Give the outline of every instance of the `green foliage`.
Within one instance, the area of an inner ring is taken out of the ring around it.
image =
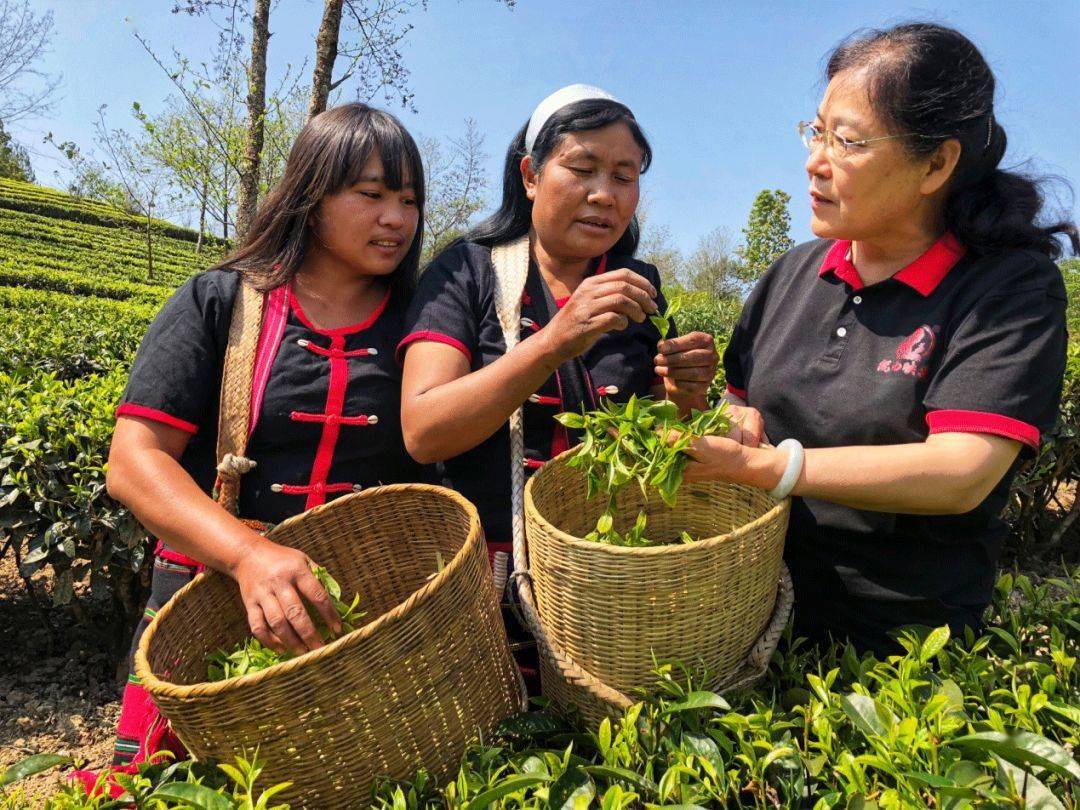
[[[277,795],[291,787],[291,782],[279,783],[262,790],[257,784],[265,766],[257,754],[249,758],[244,753],[236,757],[233,764],[223,763],[217,765],[190,761],[171,762],[165,757],[139,764],[135,774],[115,772],[110,778],[123,790],[118,797],[110,798],[108,788],[109,774],[103,774],[94,790],[88,796],[81,783],[69,783],[44,800],[43,810],[115,810],[134,806],[142,810],[288,810],[289,804],[271,802]],[[8,773],[19,769],[19,780],[47,768],[70,763],[70,758],[39,755],[14,765]],[[0,794],[0,810],[15,810],[24,806],[9,794]],[[25,767],[28,762],[42,757],[52,757],[49,765],[42,760]]]
[[[119,367],[108,373],[65,382],[48,373],[0,373],[0,503],[0,539],[4,553],[11,549],[25,578],[48,564],[56,575],[53,591],[54,604],[69,604],[76,583],[89,582],[94,598],[113,597],[126,617],[137,615],[143,584],[141,580],[146,550],[146,535],[132,515],[109,497],[105,489],[105,465],[113,423],[112,414],[125,383],[126,369]]]
[[[134,231],[137,239],[143,239],[146,225],[145,218],[130,214],[121,207],[93,198],[9,179],[0,179],[0,209],[35,214],[46,218],[90,225],[98,225],[110,229],[126,229]],[[192,230],[178,226],[164,220],[154,219],[151,225],[155,236],[191,243],[197,242],[198,234]],[[220,246],[220,240],[213,241]]]
[[[0,178],[6,178],[29,183],[33,183],[35,179],[29,156],[25,148],[13,139],[0,121]]]
[[[455,775],[441,785],[422,771],[407,781],[380,780],[372,791],[371,806],[390,810],[547,808],[710,807],[745,808],[879,808],[883,810],[930,807],[957,810],[1080,807],[1080,765],[1074,755],[1080,740],[1080,572],[1041,583],[1007,574],[998,581],[985,633],[953,638],[947,628],[902,631],[897,654],[882,660],[840,644],[818,649],[786,634],[761,685],[724,696],[702,689],[681,665],[660,664],[653,696],[591,729],[547,706],[506,719],[492,737],[467,750]],[[155,810],[178,807],[260,807],[254,786],[261,763],[238,761],[235,767],[186,762],[140,766],[137,777],[116,777],[129,793],[121,802]],[[85,810],[118,805],[84,797],[80,788],[65,787],[45,801],[50,810]],[[24,776],[50,764],[40,761],[13,766]]]
[[[665,503],[673,506],[689,458],[684,452],[694,439],[704,436],[726,434],[729,428],[725,405],[705,412],[694,411],[686,421],[679,418],[677,406],[669,400],[658,401],[632,396],[625,404],[606,400],[597,411],[583,413],[561,413],[555,417],[565,427],[585,432],[583,441],[567,466],[581,469],[586,475],[589,498],[602,491],[608,495],[607,507],[596,528],[586,539],[617,545],[654,545],[643,536],[645,523],[643,515],[639,515],[637,523],[624,536],[615,527],[615,498],[619,490],[632,481],[636,481],[644,494],[649,486],[657,489]],[[678,437],[669,441],[671,434]]]
[[[1080,341],[1068,345],[1067,364],[1062,397],[1057,420],[1053,428],[1045,434],[1036,458],[1021,469],[1014,480],[1007,514],[1013,530],[1008,551],[1017,559],[1030,559],[1034,555],[1048,560],[1063,557],[1072,562],[1080,561],[1080,498],[1076,497],[1080,480]]]
[[[232,650],[216,650],[208,655],[208,681],[219,681],[257,672],[288,660],[294,656],[287,652],[277,652],[264,646],[256,638],[249,638],[234,646]],[[366,613],[359,610],[359,594],[355,594],[351,602],[347,604],[341,600],[341,587],[323,566],[316,566],[311,570],[326,590],[341,621],[343,634],[352,632],[358,627],[357,623]],[[333,631],[325,626],[316,611],[308,607],[308,613],[318,629],[324,641],[330,641],[334,636]]]
[[[790,236],[790,216],[788,211],[789,195],[779,189],[760,191],[752,206],[747,225],[743,230],[745,244],[739,253],[742,263],[741,271],[744,281],[753,281],[760,277],[774,260],[793,247],[794,243]]]
[[[71,380],[129,365],[156,311],[156,307],[102,298],[83,297],[30,288],[0,287],[0,372],[15,373],[22,370],[54,373],[59,380]]]
[[[1071,338],[1075,341],[1080,340],[1080,258],[1071,258],[1059,262],[1065,283],[1068,298],[1067,319],[1067,327]]]
[[[397,809],[428,808],[653,807],[854,808],[1075,808],[1080,797],[1080,767],[1071,752],[1080,740],[1080,672],[1076,661],[1080,643],[1080,579],[1060,580],[1036,586],[1027,579],[1000,581],[988,633],[952,640],[946,627],[903,634],[903,652],[882,661],[837,644],[821,650],[787,638],[761,687],[723,697],[698,688],[679,666],[658,667],[658,695],[591,730],[545,709],[506,720],[493,739],[468,751],[455,778],[441,787],[423,773],[410,782],[382,782],[375,792],[376,807]]]

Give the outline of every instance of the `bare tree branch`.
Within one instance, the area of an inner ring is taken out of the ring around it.
[[[18,3],[13,0],[0,0],[0,120],[7,124],[21,119],[42,115],[50,110],[61,80],[60,76],[52,77],[37,66],[46,53],[53,28],[53,16],[51,11],[35,16],[28,0]]]

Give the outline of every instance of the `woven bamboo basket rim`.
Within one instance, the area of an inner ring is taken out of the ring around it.
[[[525,488],[525,510],[552,535],[568,545],[591,550],[598,554],[608,554],[614,556],[659,556],[684,554],[697,549],[714,547],[732,542],[789,512],[791,507],[791,498],[785,498],[779,501],[770,509],[752,521],[738,527],[727,533],[706,538],[695,539],[694,543],[674,543],[644,547],[620,546],[589,541],[567,533],[548,521],[536,506],[533,497],[533,489],[537,481],[543,480],[545,473],[552,475],[550,471],[557,462],[563,467],[578,451],[577,445],[561,453],[549,461],[527,481]],[[683,497],[694,497],[686,493],[682,493]]]
[[[144,633],[135,656],[136,671],[144,687],[152,694],[166,695],[179,700],[204,698],[286,676],[299,667],[312,666],[366,640],[382,629],[403,619],[416,605],[432,598],[458,569],[464,566],[469,555],[483,539],[478,513],[475,506],[461,494],[442,486],[426,484],[394,484],[375,487],[347,495],[289,518],[274,527],[274,532],[317,514],[355,501],[400,492],[426,492],[442,497],[460,507],[468,517],[469,527],[465,542],[446,566],[405,600],[361,627],[313,650],[257,672],[214,682],[206,681],[193,684],[176,684],[160,679],[152,672],[148,659],[149,646],[161,621],[182,602],[181,596],[197,586],[210,573],[202,572],[176,593],[157,614]]]

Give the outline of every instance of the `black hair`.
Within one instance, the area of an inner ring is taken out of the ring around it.
[[[947,228],[964,244],[979,254],[1010,248],[1034,249],[1057,260],[1064,250],[1058,235],[1066,236],[1075,252],[1080,253],[1080,241],[1075,223],[1065,218],[1053,223],[1043,222],[1040,215],[1044,206],[1044,181],[999,167],[1007,146],[1006,133],[994,114],[995,77],[984,57],[969,39],[954,29],[931,23],[906,23],[882,30],[858,31],[839,45],[828,58],[826,73],[829,80],[846,70],[866,68],[870,102],[881,120],[897,134],[911,134],[902,140],[910,154],[921,157],[932,154],[946,139],[959,139],[962,153],[951,177],[944,212]]]
[[[539,132],[530,153],[525,150],[525,138],[528,122],[517,132],[508,149],[504,166],[501,204],[496,212],[472,228],[466,238],[471,241],[490,247],[508,242],[527,234],[531,227],[532,202],[526,196],[520,172],[520,163],[525,154],[530,154],[536,171],[541,173],[544,163],[567,133],[595,130],[620,122],[626,124],[633,138],[643,153],[641,172],[647,171],[652,159],[651,146],[629,108],[619,102],[603,99],[588,99],[567,105],[551,115]],[[612,249],[613,254],[633,255],[637,248],[640,235],[640,229],[636,215]]]
[[[405,257],[389,276],[390,287],[407,297],[415,287],[422,245],[425,183],[420,150],[406,129],[395,116],[361,103],[348,103],[327,110],[311,118],[301,130],[290,151],[282,178],[261,204],[241,244],[212,269],[231,269],[246,275],[261,291],[271,289],[289,281],[302,265],[321,199],[356,183],[370,154],[379,154],[386,188],[399,192],[406,181],[412,186],[419,215],[416,233]]]

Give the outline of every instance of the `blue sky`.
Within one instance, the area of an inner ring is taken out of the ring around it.
[[[762,188],[780,188],[792,195],[792,227],[797,240],[809,238],[804,152],[795,132],[796,121],[811,115],[820,97],[823,58],[836,42],[856,28],[926,18],[960,28],[982,49],[998,77],[997,114],[1010,137],[1007,165],[1031,159],[1034,170],[1062,175],[1080,191],[1080,103],[1075,99],[1080,71],[1080,1],[1040,2],[1030,0],[913,5],[878,0],[747,3],[623,0],[520,0],[512,10],[492,0],[429,0],[429,9],[409,16],[415,27],[401,49],[411,74],[417,112],[398,112],[412,132],[439,137],[459,134],[465,117],[474,117],[485,136],[492,202],[506,145],[540,99],[561,85],[580,81],[604,86],[630,105],[652,141],[656,161],[643,181],[653,223],[667,225],[678,247],[690,251],[700,236],[721,225],[737,238],[753,199]],[[56,185],[59,165],[40,142],[44,131],[89,145],[97,107],[107,102],[112,123],[129,123],[132,100],[154,112],[172,87],[131,35],[137,28],[162,53],[176,47],[195,62],[208,55],[216,34],[209,22],[171,14],[172,0],[34,0],[34,7],[54,11],[56,28],[46,69],[64,74],[62,97],[50,117],[13,128],[17,137],[34,149],[33,162],[40,182]],[[272,12],[269,62],[274,73],[313,54],[322,0],[280,0]]]

